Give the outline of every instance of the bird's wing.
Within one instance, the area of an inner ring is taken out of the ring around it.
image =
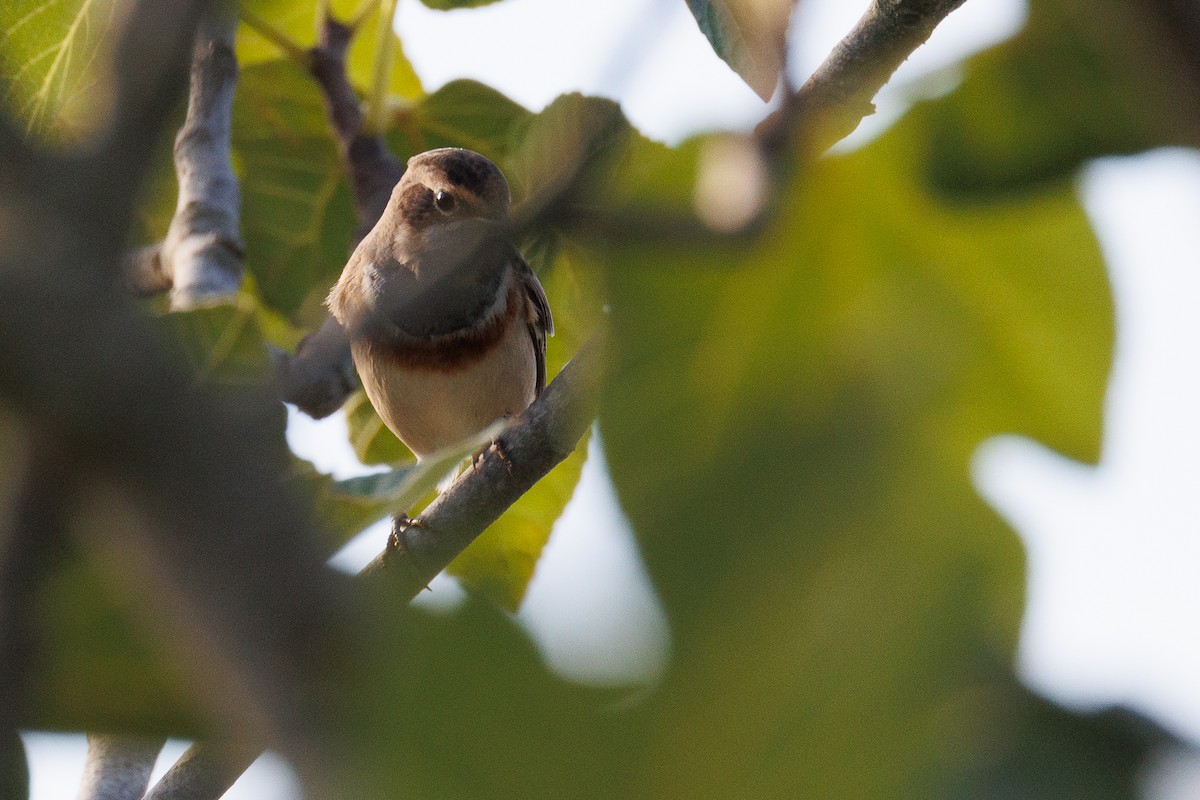
[[[536,365],[536,373],[535,396],[539,396],[545,387],[547,378],[546,371],[546,337],[554,334],[554,323],[545,291],[536,275],[522,256],[515,249],[514,265],[525,290],[526,298],[526,324],[534,346]]]

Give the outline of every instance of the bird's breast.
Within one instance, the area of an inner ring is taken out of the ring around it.
[[[483,358],[503,340],[508,329],[522,319],[523,295],[520,286],[511,280],[506,282],[503,292],[496,295],[489,307],[482,308],[474,321],[447,332],[423,336],[404,333],[396,336],[381,328],[368,328],[358,339],[364,355],[374,361],[388,362],[400,368],[448,372],[458,371]]]
[[[534,346],[523,315],[523,290],[514,282],[496,313],[476,326],[447,335],[415,340],[364,336],[352,342],[354,360],[368,397],[387,426],[419,457],[458,443],[502,417],[521,413],[534,399],[537,367]]]

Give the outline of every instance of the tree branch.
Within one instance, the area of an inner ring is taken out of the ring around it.
[[[572,359],[535,402],[458,479],[429,506],[418,520],[396,522],[385,550],[362,571],[364,575],[388,574],[394,577],[405,597],[414,597],[460,553],[501,516],[504,511],[573,451],[597,413],[597,393],[602,361],[602,341],[592,340]]]
[[[227,9],[214,9],[195,39],[187,116],[176,139],[174,157],[179,186],[177,207],[164,243],[137,250],[127,263],[126,273],[131,286],[143,294],[171,289],[171,308],[184,309],[237,294],[242,277],[244,249],[240,233],[240,192],[231,157],[232,110],[238,70],[233,48],[237,18]]]
[[[358,388],[359,382],[351,354],[349,340],[341,325],[331,315],[327,315],[322,327],[302,340],[294,354],[275,352],[275,385],[278,396],[315,419],[324,418],[341,408],[348,396]]]
[[[159,752],[163,745],[164,741],[102,735],[88,735],[88,749],[83,778],[77,800],[139,800],[145,792]]]

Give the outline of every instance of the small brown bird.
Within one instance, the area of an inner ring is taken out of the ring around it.
[[[553,323],[544,288],[503,229],[511,194],[503,174],[490,160],[470,150],[443,147],[411,158],[378,223],[356,248],[326,304],[350,335],[354,362],[367,394],[383,422],[420,458],[465,439],[503,417],[520,413],[539,395],[546,383],[546,337],[553,334]]]

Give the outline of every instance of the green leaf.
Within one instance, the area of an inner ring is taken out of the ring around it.
[[[587,441],[580,444],[572,454],[538,482],[449,565],[448,572],[510,611],[515,612],[520,605],[544,547],[549,539],[552,529],[575,490],[586,455]]]
[[[787,24],[794,0],[686,0],[700,28],[719,57],[723,60],[765,101],[770,100],[778,84],[785,60]]]
[[[974,730],[970,689],[1008,671],[1022,606],[1022,551],[1016,538],[974,493],[968,474],[976,445],[997,432],[1022,431],[1074,457],[1094,458],[1098,452],[1101,408],[1113,338],[1112,306],[1100,253],[1070,185],[1060,184],[1034,194],[955,207],[932,196],[913,174],[927,136],[927,121],[913,114],[882,139],[859,153],[816,163],[787,190],[771,227],[750,250],[709,241],[666,247],[629,240],[607,243],[614,357],[601,418],[612,474],[671,622],[676,660],[661,689],[645,745],[652,768],[641,789],[659,796],[911,798],[970,768],[968,754],[986,748],[986,734]],[[678,176],[693,174],[686,148],[676,155]],[[670,188],[685,198],[691,188],[678,177]],[[661,167],[645,180],[670,180]]]
[[[586,192],[604,181],[614,161],[623,150],[630,128],[618,104],[611,100],[570,93],[558,97],[540,113],[526,120],[523,126],[514,130],[513,136],[520,140],[506,163],[516,202],[547,192],[557,193],[572,181]]]
[[[966,79],[959,90],[933,105],[928,158],[932,177],[941,188],[956,192],[1011,192],[1041,181],[1052,181],[1073,173],[1084,160],[1106,154],[1134,152],[1164,145],[1200,146],[1200,137],[1192,109],[1200,80],[1180,62],[1194,56],[1190,44],[1181,49],[1175,22],[1155,17],[1160,6],[1145,7],[1119,0],[1096,2],[1077,0],[1048,0],[1031,4],[1031,16],[1024,30],[1013,40],[968,62]]]
[[[111,90],[108,71],[107,39],[114,30],[114,24],[130,7],[128,0],[6,0],[0,7],[0,71],[5,75],[3,104],[25,122],[29,131],[59,143],[77,141],[98,128],[108,110]]]

